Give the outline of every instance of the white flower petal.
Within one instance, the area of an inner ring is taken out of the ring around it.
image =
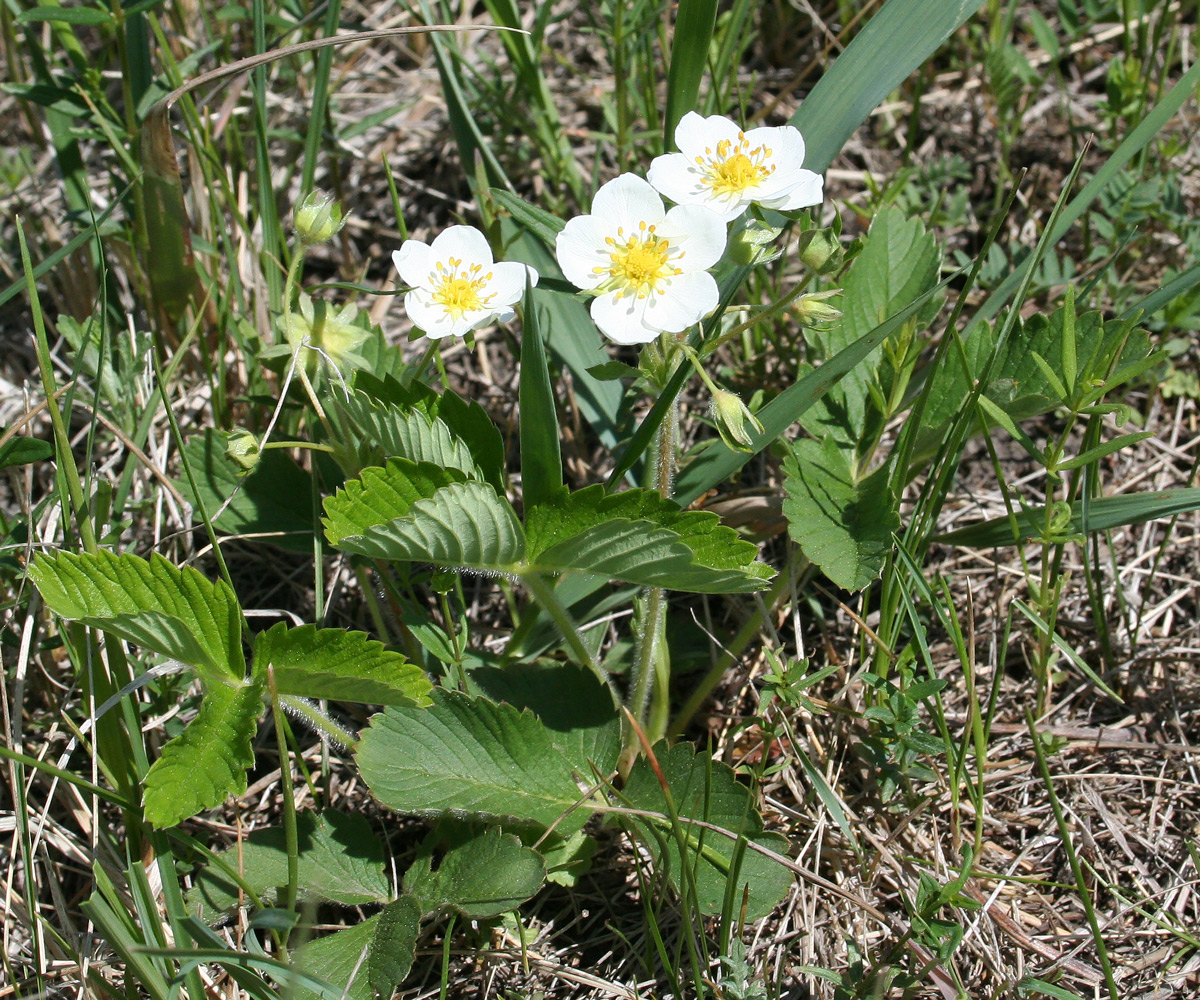
[[[592,216],[597,217],[604,223],[609,234],[614,234],[618,226],[630,231],[636,230],[640,222],[655,224],[664,216],[664,207],[661,199],[652,186],[640,176],[627,172],[608,182],[597,191],[592,202]]]
[[[682,153],[690,158],[704,154],[706,150],[715,151],[717,144],[723,140],[737,141],[741,131],[738,125],[728,118],[718,115],[703,117],[694,112],[688,112],[676,128],[675,137],[676,145]]]
[[[800,170],[796,182],[787,190],[774,197],[761,201],[765,207],[782,211],[791,211],[820,204],[823,199],[823,176],[808,170]]]
[[[415,289],[404,296],[404,306],[410,320],[432,340],[455,335],[453,318],[444,306],[434,302],[429,292],[423,289]]]
[[[449,227],[438,234],[431,245],[432,259],[436,262],[446,262],[449,258],[462,259],[464,266],[478,264],[486,268],[493,264],[493,256],[484,234],[474,227],[461,225]]]
[[[647,177],[650,184],[663,195],[678,204],[696,204],[708,198],[709,194],[703,183],[703,176],[692,159],[681,153],[673,153],[657,157],[652,161]]]
[[[402,282],[407,285],[416,287],[421,285],[427,281],[428,275],[433,266],[430,247],[424,243],[414,240],[406,240],[399,250],[394,251],[392,256],[393,262],[399,272]]]
[[[716,264],[724,253],[727,233],[724,220],[717,214],[705,207],[691,205],[678,205],[669,211],[657,228],[657,233],[670,241],[672,248],[671,262],[685,272],[703,271]],[[676,248],[684,252],[681,257],[674,252]]]
[[[556,238],[556,255],[560,268],[568,281],[580,288],[593,288],[607,276],[607,268],[610,262],[610,252],[604,241],[611,231],[606,221],[594,215],[572,217]],[[603,267],[606,273],[596,273],[595,267]]]
[[[642,320],[650,299],[639,298],[635,295],[622,295],[618,293],[609,293],[597,297],[593,300],[590,311],[592,319],[603,334],[617,344],[625,345],[647,343],[656,339],[659,332],[648,328]]]
[[[718,287],[714,278],[705,271],[679,275],[667,280],[661,292],[648,298],[642,322],[650,329],[674,333],[682,332],[702,319],[716,308],[719,298]]]
[[[494,308],[498,311],[500,307],[507,307],[520,300],[525,291],[526,275],[533,270],[518,262],[500,262],[493,265],[490,270],[492,277],[483,290],[483,294],[493,296],[489,303],[489,308]],[[532,283],[536,285],[536,272],[532,272],[534,276]]]
[[[746,132],[746,138],[751,148],[765,147],[771,151],[769,161],[777,165],[778,171],[791,172],[802,167],[805,155],[805,144],[801,133],[793,125],[779,127],[761,127],[752,129]]]

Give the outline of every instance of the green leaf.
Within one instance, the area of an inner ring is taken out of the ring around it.
[[[387,650],[382,643],[369,639],[366,633],[335,628],[319,629],[313,624],[289,629],[283,622],[256,636],[253,665],[254,677],[265,684],[268,666],[272,667],[278,693],[311,698],[377,704],[428,704],[429,681],[419,667],[408,662],[401,654]]]
[[[147,821],[160,828],[173,826],[205,809],[221,804],[230,795],[241,795],[247,787],[246,770],[254,764],[253,740],[262,706],[262,686],[256,682],[234,686],[215,683],[207,686],[198,714],[181,734],[166,744],[160,757],[147,772],[144,790],[144,813]]]
[[[871,17],[830,68],[825,71],[790,122],[800,130],[806,142],[805,167],[823,174],[854,132],[869,114],[981,6],[981,0],[891,0]]]
[[[428,562],[451,567],[503,573],[515,573],[524,551],[524,534],[513,510],[488,484],[480,482],[452,483],[436,490],[431,497],[415,500],[405,512],[386,520],[377,520],[379,513],[389,509],[400,510],[409,481],[394,459],[385,470],[364,470],[362,484],[352,482],[326,502],[326,532],[331,544],[341,549],[376,558]],[[371,507],[372,516],[361,517],[364,508]]]
[[[187,441],[183,449],[196,478],[198,495],[193,493],[186,477],[179,482],[180,489],[194,506],[202,505],[211,518],[232,495],[232,500],[213,524],[218,531],[231,534],[265,534],[270,543],[282,548],[312,554],[314,518],[311,476],[280,450],[263,451],[254,470],[248,474],[227,454],[226,447],[231,434],[211,428]]]
[[[408,975],[414,960],[420,920],[420,907],[418,901],[409,896],[402,896],[382,909],[372,940],[368,960],[368,979],[374,996],[388,1000]]]
[[[922,296],[937,284],[942,255],[936,241],[918,219],[908,219],[900,209],[888,206],[874,217],[861,252],[854,260],[845,279],[843,291],[844,315],[837,325],[819,338],[827,358],[835,355],[875,329],[889,317]],[[877,347],[849,372],[806,416],[804,425],[818,439],[831,432],[843,443],[858,443],[864,432],[869,383],[874,382],[882,351]],[[936,300],[909,319],[909,324],[918,325],[936,311]]]
[[[364,469],[359,479],[347,481],[337,493],[324,502],[326,535],[335,545],[337,539],[363,533],[369,529],[408,516],[417,501],[434,497],[438,490],[453,483],[465,481],[463,474],[456,470],[449,470],[427,463],[414,463],[407,459],[393,458],[383,468],[375,467]]]
[[[15,437],[0,445],[0,469],[16,466],[30,464],[52,458],[54,454],[54,449],[51,442],[29,437]]]
[[[620,439],[619,424],[625,394],[621,384],[597,380],[588,373],[588,369],[609,360],[603,339],[592,322],[587,307],[577,296],[549,290],[545,287],[546,279],[562,279],[562,274],[553,255],[532,235],[522,232],[509,220],[504,220],[503,229],[507,258],[533,266],[542,277],[541,285],[533,290],[530,307],[545,310],[544,333],[546,347],[557,361],[571,371],[574,403],[607,449],[615,449]]]
[[[39,554],[28,571],[50,609],[64,618],[96,627],[160,654],[198,668],[209,676],[241,681],[246,672],[241,643],[242,617],[236,598],[225,582],[211,581],[191,567],[176,568],[156,553],[148,560],[129,554],[120,556],[104,551],[93,554]]]
[[[1087,522],[1083,521],[1083,504],[1079,500],[1071,505],[1071,522],[1062,534],[1101,531],[1153,520],[1174,517],[1200,508],[1200,487],[1106,497],[1090,500],[1087,506]],[[951,532],[936,536],[933,541],[975,547],[989,547],[1015,544],[1012,521],[1006,516],[968,525]],[[1033,507],[1015,513],[1021,539],[1040,538],[1045,522],[1045,507]]]
[[[708,64],[709,49],[715,25],[718,5],[717,0],[687,0],[679,4],[672,46],[667,85],[667,102],[664,123],[664,145],[668,150],[675,149],[674,135],[677,124],[686,113],[695,109],[699,95],[700,84]]]
[[[324,901],[350,905],[386,902],[392,895],[385,868],[384,847],[360,814],[346,814],[330,810],[323,813],[303,812],[298,815],[298,885],[302,901]],[[238,873],[249,888],[267,905],[277,900],[276,889],[288,883],[288,858],[285,833],[280,826],[252,831],[241,844],[218,855],[219,863],[211,863],[202,870],[185,899],[189,912],[199,911],[203,920],[211,922],[238,905],[241,893],[230,871]]]
[[[544,885],[546,870],[542,857],[535,851],[524,846],[517,837],[492,826],[479,831],[457,824],[441,826],[427,842],[404,876],[404,891],[418,898],[422,913],[431,914],[447,907],[473,919],[488,919],[509,912],[534,895]]]
[[[476,690],[494,702],[505,702],[518,709],[529,709],[548,728],[555,747],[569,760],[588,760],[603,774],[615,769],[620,750],[620,727],[618,713],[610,692],[590,670],[576,664],[551,661],[540,661],[531,663],[514,663],[499,667],[482,667],[471,671],[469,678],[473,694]]]
[[[868,586],[878,577],[892,545],[892,535],[900,526],[895,499],[888,486],[889,470],[885,465],[856,483],[844,451],[830,438],[822,445],[808,438],[796,441],[784,464],[787,498],[783,509],[789,523],[789,532],[806,556],[838,586],[855,592]]]
[[[49,21],[80,25],[108,25],[112,23],[112,15],[104,10],[88,7],[64,7],[56,6],[40,6],[19,12],[14,19],[16,23],[21,24]]]
[[[669,748],[662,742],[654,749],[680,819],[687,854],[682,857],[669,819],[654,820],[644,817],[621,815],[621,822],[645,844],[674,888],[682,892],[685,885],[693,885],[702,914],[721,914],[739,835],[779,854],[786,852],[788,842],[780,835],[764,832],[761,818],[753,807],[750,789],[738,782],[731,767],[712,760],[707,752],[697,753],[690,744],[683,742]],[[766,915],[782,899],[792,884],[792,873],[777,862],[745,846],[736,872],[735,913],[741,904],[743,887],[750,887],[746,919],[754,921]],[[632,808],[668,815],[670,811],[656,772],[644,757],[636,761],[622,794],[624,801]],[[699,827],[686,821],[695,819],[722,828],[726,833]]]
[[[528,564],[542,572],[582,571],[643,585],[656,585],[678,590],[709,593],[746,592],[762,589],[773,572],[756,559],[756,546],[739,538],[734,530],[722,525],[715,513],[683,511],[679,505],[648,490],[632,490],[609,495],[598,485],[571,493],[559,492],[548,502],[532,509],[527,516]]]
[[[787,388],[755,414],[764,427],[763,433],[752,435],[751,453],[737,451],[716,443],[686,467],[677,485],[675,499],[683,506],[689,505],[711,488],[745,465],[757,453],[773,442],[811,406],[843,378],[876,347],[899,330],[910,318],[918,313],[955,275],[950,275],[892,317]]]
[[[422,710],[392,706],[373,718],[357,746],[356,765],[374,796],[385,806],[405,814],[435,816],[449,813],[495,821],[513,820],[522,825],[544,829],[562,818],[556,829],[564,837],[579,829],[589,817],[587,809],[574,808],[582,793],[574,775],[590,783],[593,769],[587,759],[571,759],[558,748],[554,734],[530,712],[436,688],[433,707]]]
[[[542,502],[563,482],[561,447],[555,399],[541,331],[542,325],[537,304],[532,301],[531,290],[527,284],[519,379],[519,414],[522,484],[527,508]]]
[[[565,227],[565,221],[539,207],[533,205],[513,193],[500,188],[492,187],[489,193],[494,202],[509,213],[518,224],[541,241],[553,253],[556,249],[556,237]]]
[[[373,1000],[370,978],[369,958],[383,914],[377,914],[350,926],[306,943],[293,954],[292,960],[295,967],[327,983],[346,1000]],[[328,1000],[327,996],[315,992],[301,982],[292,982],[287,993],[293,1000]]]
[[[376,399],[364,392],[356,391],[347,397],[339,394],[335,406],[338,413],[352,425],[346,438],[357,442],[360,449],[373,452],[374,464],[392,457],[402,457],[416,463],[424,462],[461,471],[467,478],[483,478],[466,443],[453,436],[448,426],[441,420],[416,409],[405,408]]]

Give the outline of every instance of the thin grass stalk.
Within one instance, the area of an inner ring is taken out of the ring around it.
[[[1054,788],[1053,779],[1047,763],[1033,713],[1027,709],[1025,715],[1026,721],[1038,767],[1056,823],[1062,844],[1072,871],[1079,896],[1090,928],[1109,994],[1110,1000],[1121,1000],[1121,994],[1116,982],[1101,929],[1080,861],[1074,847],[1070,829]]]
[[[311,99],[311,108],[303,158],[300,188],[301,197],[307,195],[313,187],[327,114],[329,82],[332,68],[333,47],[320,49],[316,58]],[[323,27],[323,35],[330,38],[337,33],[342,7],[342,0],[328,0]]]

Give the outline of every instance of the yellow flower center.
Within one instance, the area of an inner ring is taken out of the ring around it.
[[[718,141],[715,152],[711,147],[706,147],[704,156],[698,156],[694,158],[704,174],[702,182],[718,195],[739,194],[762,183],[777,168],[766,161],[772,156],[772,150],[765,146],[751,147],[744,133],[740,132],[738,142],[726,139]]]
[[[483,310],[495,294],[481,294],[493,276],[493,272],[482,274],[482,266],[477,264],[464,269],[462,260],[452,258],[447,261],[448,268],[439,261],[431,278],[433,289],[432,298],[454,318],[461,318],[465,313]]]
[[[659,292],[663,280],[682,273],[682,269],[671,264],[672,254],[669,240],[655,234],[655,226],[643,222],[639,223],[639,234],[626,237],[623,228],[618,228],[617,238],[607,237],[605,242],[609,249],[609,267],[599,266],[594,269],[594,273],[611,275],[601,287],[610,288],[621,294],[636,295],[643,299],[651,292]],[[675,260],[685,255],[681,252],[674,255]]]

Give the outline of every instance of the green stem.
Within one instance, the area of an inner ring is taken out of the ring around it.
[[[569,647],[580,663],[588,668],[613,693],[614,703],[619,705],[619,699],[613,689],[611,679],[595,659],[585,642],[569,612],[559,599],[552,585],[540,573],[532,572],[520,577],[535,600],[550,616],[558,626]]]
[[[300,717],[323,737],[344,747],[353,747],[357,742],[357,737],[351,732],[342,728],[305,699],[292,695],[281,695],[279,699],[282,705]]]
[[[267,678],[280,761],[281,787],[283,799],[283,820],[287,858],[288,878],[282,907],[289,912],[294,912],[298,891],[298,856],[299,852],[298,833],[294,788],[291,770],[291,762],[286,735],[287,731],[283,712],[272,666],[267,666]],[[287,931],[282,934],[281,947],[282,959],[286,960],[287,940]]]

